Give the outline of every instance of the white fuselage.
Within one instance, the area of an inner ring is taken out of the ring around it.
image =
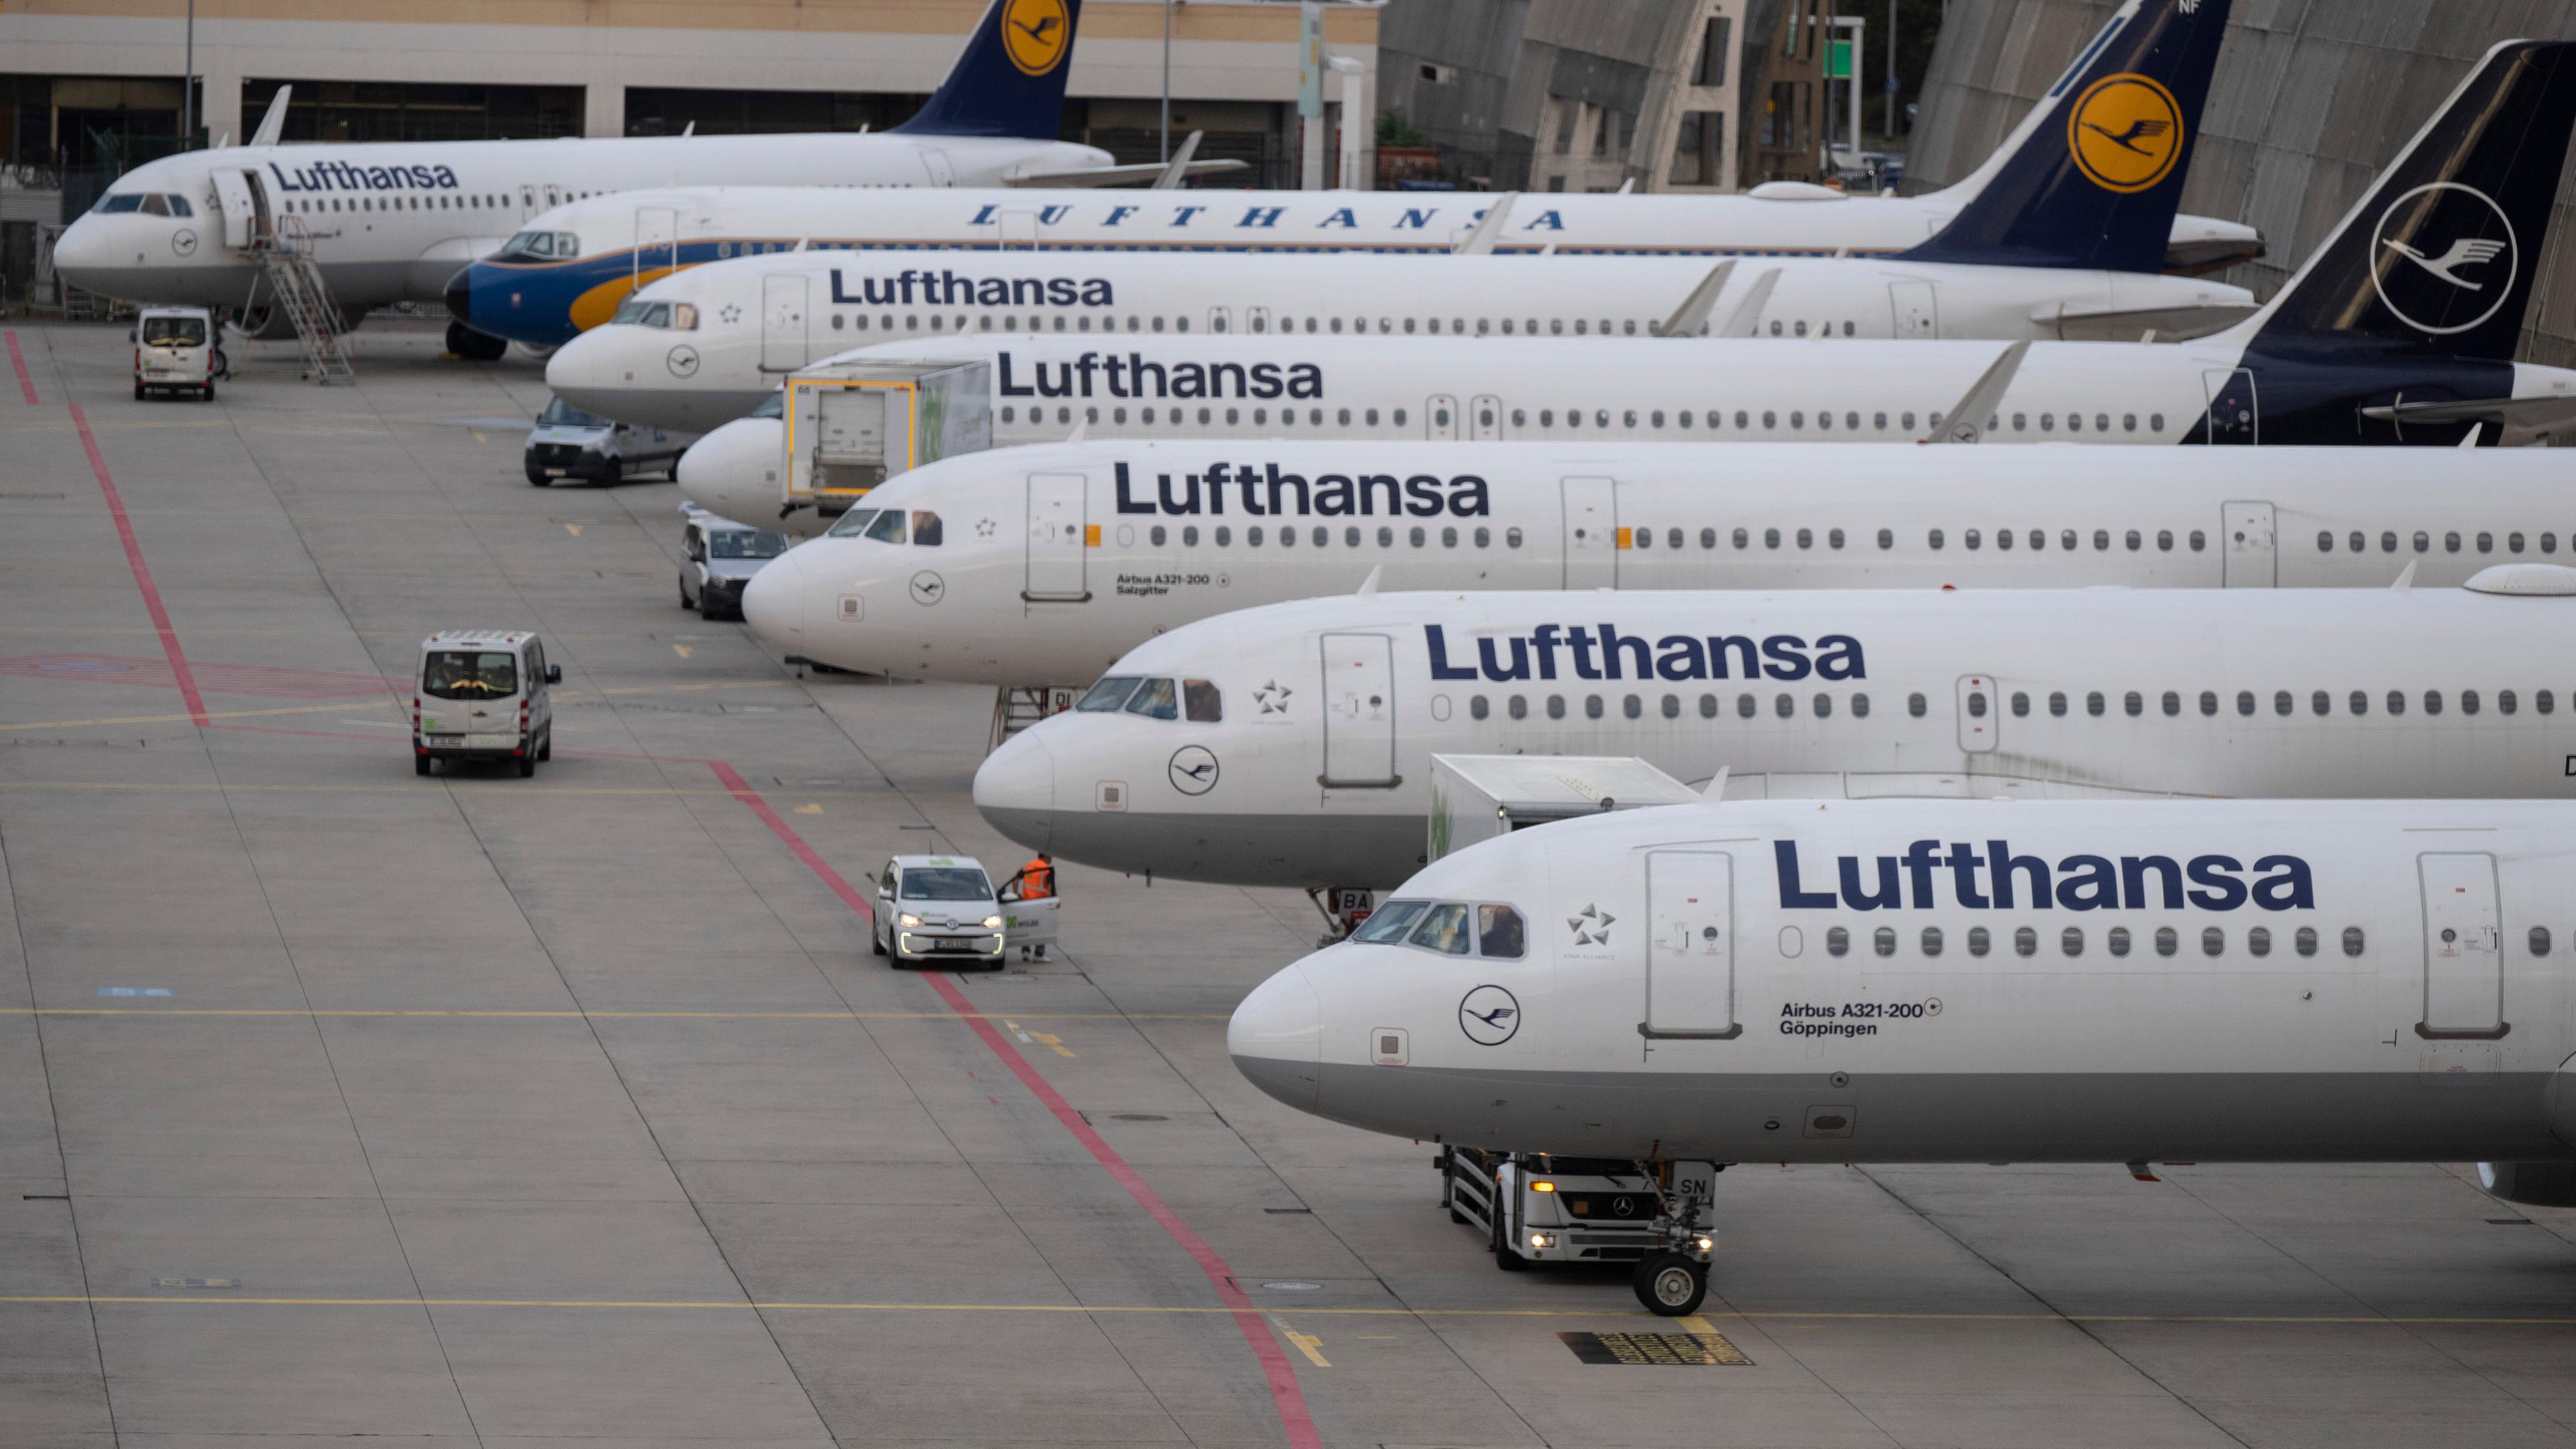
[[[1733,795],[1838,796],[2144,793],[2247,796],[2576,797],[2576,703],[2554,671],[2576,648],[2576,570],[2552,569],[2567,597],[2500,596],[2461,589],[1673,592],[1588,596],[1570,593],[1420,593],[1316,599],[1223,616],[1148,641],[1118,661],[1084,708],[1047,718],[1004,743],[978,772],[976,802],[989,821],[1022,843],[1089,866],[1244,884],[1386,886],[1419,863],[1453,801],[1435,798],[1433,754],[1638,757],[1691,784],[1729,769]],[[1116,680],[1177,681],[1201,718],[1157,717],[1158,685],[1114,702]],[[1193,775],[1170,766],[1180,751],[1214,765]],[[1103,782],[1126,782],[1104,810]]]
[[[181,197],[191,215],[91,211],[57,240],[54,265],[67,281],[92,292],[140,301],[239,307],[248,298],[257,267],[248,248],[262,231],[306,236],[335,301],[348,313],[400,300],[437,301],[458,269],[499,247],[529,217],[572,200],[685,181],[746,180],[786,185],[873,188],[996,184],[1011,175],[1109,164],[1107,153],[1079,144],[991,137],[822,134],[275,145],[190,152],[146,163],[119,178],[109,194]]]
[[[1228,1048],[1249,1079],[1296,1109],[1400,1137],[1570,1155],[1796,1162],[2564,1160],[2576,1155],[2576,1084],[2566,1070],[2576,949],[2564,904],[2576,890],[2576,837],[2563,804],[2445,800],[2401,802],[1737,802],[1669,807],[1554,824],[1473,846],[1414,875],[1379,914],[1459,902],[1490,924],[1447,953],[1424,944],[1340,944],[1315,953],[1256,988],[1232,1017]]]
[[[862,344],[1040,332],[1102,348],[1193,334],[1407,337],[1500,339],[1655,338],[1713,271],[1707,257],[1547,258],[1346,255],[1323,259],[1281,256],[985,252],[922,257],[809,251],[748,256],[701,265],[637,290],[633,300],[692,304],[693,329],[614,321],[569,341],[548,365],[548,385],[579,407],[628,420],[704,430],[745,415],[789,372]],[[1732,261],[1722,289],[1683,326],[1691,334],[1893,340],[2203,335],[2251,313],[2255,299],[2243,289],[2200,279],[2080,269],[1919,264],[1890,260],[1763,257]],[[667,364],[677,347],[694,355],[685,373]]]
[[[753,629],[777,653],[894,677],[1017,685],[1085,686],[1124,653],[1159,634],[1233,610],[1352,591],[1377,569],[1387,590],[1958,588],[2386,586],[2411,564],[2421,585],[2458,584],[2489,563],[2576,559],[2576,518],[2561,515],[2566,470],[2552,450],[2210,449],[2186,455],[2128,450],[1529,444],[1275,442],[1219,448],[1199,443],[1084,442],[967,454],[924,466],[876,488],[835,529],[764,567],[744,601]],[[884,511],[932,513],[943,523],[931,545],[905,524],[900,544],[864,536]],[[772,515],[726,508],[700,501],[764,526]]]

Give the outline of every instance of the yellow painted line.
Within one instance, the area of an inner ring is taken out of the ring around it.
[[[1329,1368],[1331,1364],[1320,1351],[1321,1339],[1317,1336],[1298,1333],[1292,1330],[1285,1320],[1274,1317],[1273,1322],[1287,1341],[1300,1350],[1311,1363],[1318,1367]]]
[[[792,813],[803,815],[820,815],[824,813],[823,807],[817,803],[808,803],[793,807]]]
[[[1693,1314],[1678,1318],[1675,1323],[1685,1331],[1691,1333],[1714,1334],[1719,1330],[1702,1314]]]
[[[631,1019],[706,1020],[1002,1020],[994,1013],[939,1011],[912,1012],[890,1011],[689,1011],[530,1009],[498,1009],[284,1008],[0,1007],[0,1016],[66,1016],[517,1019],[554,1020]],[[1022,1012],[1033,1021],[1230,1021],[1226,1013]]]
[[[675,643],[670,646],[678,657],[685,660],[690,657],[693,651],[690,645]]]
[[[1075,1054],[1063,1045],[1060,1037],[1049,1033],[1039,1032],[1030,1034],[1036,1042],[1048,1046],[1059,1055],[1071,1059]]]
[[[891,1313],[1045,1313],[1091,1315],[1221,1316],[1239,1311],[1221,1306],[870,1302],[866,1301],[634,1300],[383,1297],[251,1297],[218,1289],[183,1295],[0,1295],[0,1304],[51,1305],[201,1305],[323,1307],[477,1307],[531,1309],[800,1311]],[[2444,1326],[2576,1327],[2576,1317],[2463,1316],[1880,1313],[1860,1311],[1751,1311],[1708,1315],[1747,1321],[1771,1319],[1927,1322],[1995,1321],[2016,1322],[2411,1327]],[[1304,1317],[1600,1319],[1652,1317],[1642,1309],[1458,1309],[1395,1307],[1300,1308]]]
[[[582,525],[568,522],[563,525],[570,536],[579,537],[582,531]]]

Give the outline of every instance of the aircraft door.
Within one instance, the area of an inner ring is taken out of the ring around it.
[[[2418,857],[2423,913],[2424,1002],[2416,1033],[2424,1039],[2497,1039],[2508,1031],[2502,1017],[2503,961],[2499,904],[2493,856],[2485,852],[2425,853]]]
[[[763,278],[762,344],[760,370],[767,372],[786,372],[804,366],[809,359],[807,336],[808,293],[811,279],[803,274],[767,276]]]
[[[212,175],[222,216],[224,245],[234,250],[248,250],[267,229],[253,192],[256,177],[250,172],[232,169],[216,169]]]
[[[938,148],[924,148],[920,154],[931,185],[944,187],[956,184],[952,165],[946,153]]]
[[[2229,501],[2222,506],[2223,584],[2229,588],[2268,588],[2277,585],[2276,519],[2274,505],[2261,501]]]
[[[1957,728],[1959,749],[1968,754],[1989,753],[1997,749],[2000,717],[1998,691],[1992,678],[1983,676],[1961,676],[1957,682]]]
[[[1426,399],[1424,410],[1427,439],[1446,441],[1457,439],[1458,434],[1457,406],[1453,396],[1435,395]]]
[[[1479,395],[1471,399],[1469,417],[1472,438],[1479,441],[1498,440],[1503,436],[1502,412],[1498,398],[1492,395]]]
[[[1023,599],[1030,601],[1087,602],[1086,564],[1089,539],[1085,505],[1087,480],[1083,474],[1033,473],[1028,476],[1027,511],[1027,559]]]
[[[1562,505],[1563,589],[1572,590],[1615,588],[1618,582],[1618,538],[1614,480],[1603,477],[1568,477],[1561,481]]]
[[[2206,417],[2207,441],[2212,444],[2252,445],[2258,442],[2259,413],[2255,381],[2250,370],[2240,368],[2231,370],[2211,369],[2204,372],[2205,389],[2208,401]]]
[[[1660,850],[1647,853],[1646,1009],[1641,1036],[1734,1039],[1743,1029],[1735,1017],[1731,854],[1706,851]]]
[[[633,281],[639,287],[649,282],[648,273],[657,275],[678,269],[678,213],[675,207],[638,207],[635,214],[636,241],[633,257]]]
[[[1015,210],[1002,213],[999,220],[998,245],[1001,250],[1033,250],[1037,249],[1039,217],[1035,211]]]
[[[1323,771],[1319,783],[1327,787],[1393,787],[1401,782],[1395,770],[1396,727],[1391,637],[1382,634],[1328,633],[1321,636],[1323,694],[1325,711]]]
[[[1897,339],[1930,339],[1938,337],[1936,284],[1920,281],[1890,283],[1893,335]]]
[[[529,183],[521,183],[519,187],[522,220],[535,215],[541,210],[536,185]]]

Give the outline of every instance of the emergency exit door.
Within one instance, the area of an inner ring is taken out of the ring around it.
[[[678,210],[670,207],[638,207],[635,214],[636,243],[633,255],[633,281],[640,288],[679,266],[677,246]]]
[[[2233,501],[2222,504],[2223,584],[2229,588],[2255,587],[2268,588],[2277,585],[2277,554],[2275,509],[2271,503],[2258,501]]]
[[[1997,748],[1999,729],[1998,691],[1992,678],[1985,676],[1961,676],[1957,683],[1957,732],[1959,748],[1969,754],[1992,752]]]
[[[1498,397],[1490,395],[1478,395],[1471,400],[1470,422],[1473,440],[1498,440],[1503,436],[1502,411]]]
[[[1929,339],[1938,337],[1937,305],[1935,286],[1930,282],[1907,281],[1890,283],[1893,335],[1897,339]]]
[[[1391,637],[1382,634],[1330,633],[1321,636],[1322,694],[1324,705],[1324,759],[1320,783],[1328,787],[1391,787],[1401,782],[1394,769],[1396,734]]]
[[[1027,480],[1027,546],[1024,600],[1078,602],[1089,599],[1086,580],[1088,533],[1085,504],[1086,478],[1080,473],[1032,473]]]
[[[1456,440],[1459,434],[1456,402],[1453,396],[1433,395],[1426,400],[1425,409],[1426,437],[1432,440]]]
[[[1604,477],[1570,477],[1562,480],[1563,586],[1566,590],[1616,588],[1618,581],[1618,538],[1614,480]]]
[[[807,325],[810,277],[800,275],[773,275],[763,278],[761,371],[786,372],[804,366],[808,360]]]
[[[2502,1016],[2503,960],[2499,903],[2493,856],[2484,852],[2427,853],[2418,857],[2423,913],[2424,990],[2422,1019],[2415,1030],[2423,1038],[2500,1039],[2508,1030]]]
[[[1731,1039],[1742,1031],[1735,1014],[1731,854],[1709,851],[1663,850],[1647,854],[1646,1015],[1640,1029],[1644,1036]]]

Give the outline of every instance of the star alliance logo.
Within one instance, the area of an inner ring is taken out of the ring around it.
[[[998,531],[998,524],[996,520],[987,517],[978,519],[975,524],[976,537],[980,539],[989,539],[995,537]]]
[[[1596,904],[1587,904],[1581,913],[1568,919],[1569,928],[1574,932],[1576,946],[1605,945],[1610,943],[1609,929],[1616,918],[1608,913],[1600,911]]]
[[[1253,694],[1262,715],[1287,713],[1287,701],[1294,691],[1279,684],[1274,679],[1268,682]]]

